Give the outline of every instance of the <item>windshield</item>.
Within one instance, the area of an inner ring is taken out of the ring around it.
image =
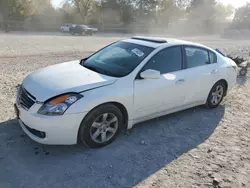
[[[116,77],[122,77],[127,75],[133,71],[154,49],[154,48],[149,47],[131,43],[119,41],[104,48],[90,57],[88,59],[81,63],[83,66],[96,72],[106,75]]]

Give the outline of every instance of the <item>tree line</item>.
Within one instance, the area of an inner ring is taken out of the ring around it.
[[[250,27],[250,4],[236,10],[231,5],[225,6],[217,2],[216,0],[64,0],[59,8],[52,7],[51,0],[0,0],[0,21],[18,21],[30,23],[32,22],[38,25],[42,23],[52,24],[73,23],[79,23],[99,25],[113,27],[119,27],[123,28],[133,26],[161,27],[167,29],[175,23],[179,23],[181,19],[191,24],[197,25],[198,22],[200,27],[203,31],[210,33],[217,27],[219,23],[225,22],[234,15],[233,22],[230,27],[246,29]]]

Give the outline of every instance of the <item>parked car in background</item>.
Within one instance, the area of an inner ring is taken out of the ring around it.
[[[92,29],[93,33],[97,33],[98,31],[98,29],[93,27],[89,25],[83,25],[90,29]]]
[[[75,24],[73,24],[67,23],[69,24],[63,24],[60,29],[62,33],[63,32],[69,32],[70,28],[71,27],[73,27],[71,26]]]
[[[69,28],[69,32],[73,35],[77,35],[75,34],[79,35],[83,35],[84,36],[88,35],[92,36],[94,32],[93,30],[85,25],[73,25]]]
[[[133,37],[125,40],[118,41],[85,58],[80,60],[53,65],[35,72],[26,77],[22,84],[18,89],[15,108],[21,127],[33,140],[45,144],[75,144],[79,142],[93,148],[102,147],[113,142],[123,129],[131,129],[137,123],[164,115],[200,105],[204,105],[208,108],[216,108],[236,82],[237,72],[237,66],[235,62],[214,50],[206,46],[200,44],[174,39],[139,37]],[[81,30],[83,26],[76,26]]]

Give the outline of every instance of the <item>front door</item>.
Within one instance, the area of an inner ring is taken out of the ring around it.
[[[149,60],[143,68],[139,73],[149,69],[160,71],[161,75],[159,79],[145,79],[139,78],[134,80],[134,115],[135,119],[147,119],[147,116],[151,116],[158,113],[182,106],[185,99],[185,92],[186,88],[185,79],[185,70],[182,70],[183,64],[182,51],[180,46],[177,46],[164,49],[159,52]]]

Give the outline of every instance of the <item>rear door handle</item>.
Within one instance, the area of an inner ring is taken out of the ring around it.
[[[211,71],[211,74],[214,74],[218,72],[218,70],[215,70]]]
[[[176,84],[181,84],[185,82],[185,80],[184,79],[180,79],[176,81]]]

